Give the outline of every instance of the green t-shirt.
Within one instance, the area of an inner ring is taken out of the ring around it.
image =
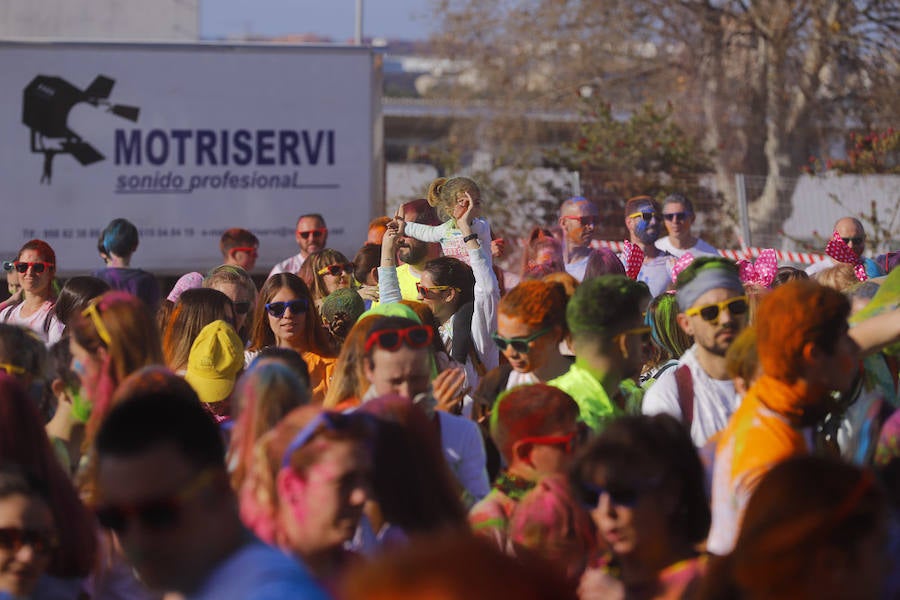
[[[640,414],[640,406],[642,398],[642,390],[630,380],[626,380],[619,386],[626,400],[626,406],[624,410],[611,400],[597,378],[585,367],[577,362],[570,367],[568,372],[548,382],[552,386],[559,388],[572,396],[579,408],[580,413],[579,420],[583,422],[596,432],[601,431],[609,421],[615,418],[630,414]]]

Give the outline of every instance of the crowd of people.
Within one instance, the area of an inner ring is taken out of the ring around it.
[[[138,246],[138,227],[124,218],[115,219],[102,231],[97,248],[105,268],[58,283],[56,252],[44,240],[29,240],[5,267],[11,296],[0,304],[0,598],[71,599],[553,599],[900,598],[900,275],[896,253],[867,257],[863,224],[850,217],[839,220],[825,249],[829,258],[805,270],[779,263],[773,250],[735,263],[693,233],[694,207],[685,195],[629,198],[622,218],[629,237],[620,256],[595,242],[599,208],[583,196],[564,201],[555,224],[537,224],[523,242],[521,268],[514,272],[498,267],[509,248],[482,215],[482,195],[475,180],[459,176],[434,180],[426,198],[405,202],[394,215],[375,218],[353,259],[328,246],[328,226],[320,214],[305,214],[296,221],[297,254],[275,265],[265,280],[253,281],[260,241],[250,230],[231,228],[221,236],[222,265],[184,275],[167,291],[153,274],[129,266]]]

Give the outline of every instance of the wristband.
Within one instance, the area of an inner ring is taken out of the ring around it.
[[[467,243],[473,240],[478,239],[478,234],[474,233],[472,233],[462,238],[464,243]]]

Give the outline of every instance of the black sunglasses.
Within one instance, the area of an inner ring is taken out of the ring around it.
[[[530,343],[549,332],[553,327],[547,327],[534,333],[529,336],[516,338],[508,338],[501,336],[496,332],[490,335],[500,351],[503,352],[509,347],[519,354],[526,354],[531,350]]]
[[[31,529],[24,529],[16,527],[5,527],[0,529],[0,547],[1,547],[16,554],[22,547],[28,545],[36,554],[46,554],[50,552],[59,545],[56,537],[49,532],[40,531]]]
[[[631,484],[609,484],[602,486],[596,484],[583,482],[578,487],[582,502],[585,507],[592,510],[598,506],[601,497],[605,494],[609,495],[610,502],[616,505],[631,508],[635,506],[639,500],[641,495],[656,488],[660,485],[662,478],[654,478],[654,479],[642,482],[635,482]]]
[[[104,528],[120,534],[126,531],[131,517],[136,518],[144,529],[158,532],[172,529],[179,523],[184,504],[212,481],[216,473],[213,469],[207,469],[202,471],[181,489],[174,493],[171,497],[148,501],[133,505],[111,505],[99,506],[94,511],[100,525]]]
[[[853,237],[847,238],[841,237],[841,239],[845,244],[850,245],[851,243],[855,246],[862,245],[865,240],[861,235],[860,237]]]
[[[662,213],[665,220],[672,222],[677,221],[675,220],[683,221],[687,220],[693,214],[689,212],[675,212],[671,213]]]
[[[235,313],[240,315],[247,314],[250,308],[250,302],[233,302]]]
[[[307,300],[302,298],[297,299],[285,302],[273,302],[265,304],[266,311],[272,316],[278,318],[282,317],[288,308],[291,312],[294,316],[295,315],[307,312],[309,305]]]

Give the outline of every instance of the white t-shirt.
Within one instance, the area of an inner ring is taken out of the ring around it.
[[[269,273],[268,277],[271,277],[276,274],[283,273],[290,273],[297,274],[301,267],[305,259],[300,253],[299,253],[276,264]]]
[[[706,255],[710,255],[719,256],[718,250],[708,243],[698,237],[695,245],[689,248],[677,248],[673,245],[668,236],[660,237],[654,244],[659,249],[669,253],[679,259],[685,253],[689,252],[695,257]]]
[[[53,315],[54,302],[48,300],[34,313],[27,317],[22,317],[21,313],[24,303],[20,303],[5,309],[0,314],[0,322],[26,327],[38,334],[45,343],[49,346],[60,340],[65,326]]]
[[[662,253],[655,257],[644,262],[638,275],[635,281],[644,282],[648,287],[653,298],[665,292],[668,288],[672,281],[671,274],[675,259],[674,257],[668,254]],[[618,256],[624,267],[627,265],[624,253],[620,253]]]
[[[522,373],[515,370],[512,370],[507,380],[506,390],[509,390],[522,385],[531,385],[543,383],[532,371],[526,373]]]
[[[696,357],[696,344],[682,356],[678,367],[667,369],[645,394],[641,410],[645,415],[668,414],[683,422],[683,417],[678,400],[678,390],[675,372],[682,365],[688,365],[691,373],[694,396],[694,413],[691,425],[691,437],[696,447],[702,447],[712,435],[725,428],[729,419],[740,404],[740,399],[737,394],[732,380],[719,380],[711,378],[702,367]]]
[[[485,497],[490,492],[490,485],[486,469],[486,457],[483,439],[476,423],[470,419],[441,411],[436,411],[439,420],[442,446],[447,463],[461,485],[477,501]]]
[[[590,256],[589,254],[583,258],[576,261],[567,263],[565,267],[566,272],[580,282],[583,281]]]

